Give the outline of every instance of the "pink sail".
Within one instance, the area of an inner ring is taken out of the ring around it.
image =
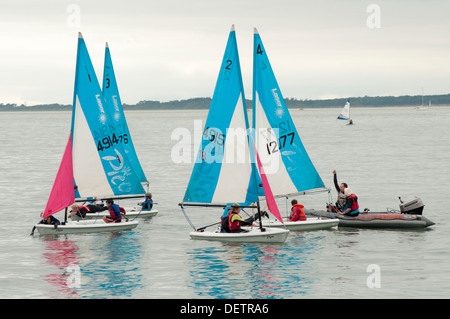
[[[279,211],[275,200],[269,184],[268,180],[266,176],[261,162],[255,145],[253,142],[253,144],[256,156],[258,166],[262,183],[265,196],[269,211],[281,222],[284,224],[281,215]]]
[[[72,152],[72,136],[70,135],[61,163],[50,194],[46,207],[44,211],[43,218],[45,218],[53,214],[58,212],[74,203],[75,199],[74,184],[73,175]]]

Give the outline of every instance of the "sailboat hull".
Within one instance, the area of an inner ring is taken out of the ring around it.
[[[234,233],[223,233],[219,231],[214,232],[210,231],[196,232],[191,232],[190,235],[191,238],[197,240],[204,240],[226,242],[241,242],[264,243],[281,243],[285,242],[289,234],[289,230],[285,229],[267,228],[263,232],[258,228],[247,228],[248,232]]]
[[[325,229],[329,229],[335,227],[339,224],[339,219],[322,219],[318,217],[311,217],[304,221],[294,221],[296,222],[285,221],[284,224],[277,220],[263,221],[263,227],[280,228],[286,228],[291,231],[304,231]]]
[[[141,211],[138,209],[133,208],[133,209],[128,210],[127,208],[126,211],[126,217],[131,220],[135,218],[140,218],[144,219],[153,217],[157,215],[159,210],[153,209],[149,211]],[[71,217],[73,221],[84,220],[99,219],[103,219],[104,216],[110,216],[109,212],[105,211],[101,212],[93,213],[87,213],[85,217],[83,218],[76,215],[74,215]]]
[[[125,231],[133,229],[138,225],[138,221],[132,221],[117,223],[106,223],[102,221],[96,220],[87,220],[83,221],[69,222],[64,225],[51,225],[41,224],[35,225],[40,235],[57,235],[70,234],[87,233],[110,232]]]

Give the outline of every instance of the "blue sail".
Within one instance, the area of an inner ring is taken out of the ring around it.
[[[130,132],[129,131],[120,96],[113,66],[109,47],[106,43],[105,52],[103,83],[102,92],[107,103],[108,109],[118,133],[123,137],[121,141],[123,147],[136,175],[137,175],[141,183],[145,183],[148,184],[148,181],[143,170],[134,147]]]
[[[250,160],[248,138],[249,123],[245,103],[245,99],[234,25],[230,32],[213,97],[203,133],[199,152],[198,152],[191,177],[184,197],[183,202],[207,203],[225,203],[235,202],[240,203],[257,201],[256,189],[249,187],[254,179],[255,169]]]
[[[324,184],[309,157],[305,149],[287,108],[259,34],[255,28],[254,38],[253,85],[253,126],[256,136],[258,151],[274,195],[281,196],[319,189],[325,190]]]
[[[80,197],[97,196],[95,197],[118,195],[141,194],[146,193],[133,170],[120,141],[126,138],[117,129],[109,113],[107,104],[104,98],[83,38],[80,32],[78,40],[78,47],[73,106],[72,119],[72,154],[74,177],[74,181],[77,188],[76,196]]]

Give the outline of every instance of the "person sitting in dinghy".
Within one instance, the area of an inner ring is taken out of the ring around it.
[[[339,211],[340,214],[352,217],[355,217],[359,215],[359,210],[358,197],[354,194],[350,188],[345,188],[344,193],[346,197],[346,203],[343,209]]]
[[[295,199],[294,198],[291,202],[292,206],[292,214],[290,218],[290,222],[299,221],[306,221],[307,219],[305,214],[303,210],[304,206],[305,205],[298,204],[298,201]]]
[[[56,228],[58,224],[59,226],[61,223],[59,220],[52,215],[49,216],[45,218],[42,218],[43,214],[43,211],[40,215],[40,217],[43,219],[37,224],[46,224],[55,225]],[[36,228],[36,226],[35,225],[32,229],[31,234],[29,235],[34,235],[34,232]]]
[[[146,193],[144,202],[140,203],[137,204],[142,206],[141,210],[144,211],[150,211],[152,209],[153,205],[152,194],[150,193]]]
[[[122,216],[121,210],[119,206],[116,204],[114,204],[114,201],[110,199],[106,200],[106,205],[110,214],[110,216],[105,216],[103,217],[103,221],[107,223],[116,223],[121,222]]]
[[[232,233],[240,232],[244,232],[247,230],[242,230],[241,227],[243,225],[253,226],[253,222],[249,222],[243,219],[239,214],[239,213],[241,209],[239,204],[236,203],[231,206],[233,208],[232,209],[228,211],[228,215],[222,218],[221,225],[221,232]]]

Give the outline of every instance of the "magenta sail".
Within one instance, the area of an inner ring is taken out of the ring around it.
[[[58,212],[74,203],[75,199],[74,185],[73,174],[72,151],[72,136],[70,135],[62,160],[51,191],[46,207],[44,211],[43,218],[45,218]]]
[[[275,200],[271,189],[262,164],[259,157],[255,144],[253,143],[254,148],[256,156],[256,158],[264,192],[264,193],[269,210],[280,222],[284,224],[283,220],[279,211]]]

